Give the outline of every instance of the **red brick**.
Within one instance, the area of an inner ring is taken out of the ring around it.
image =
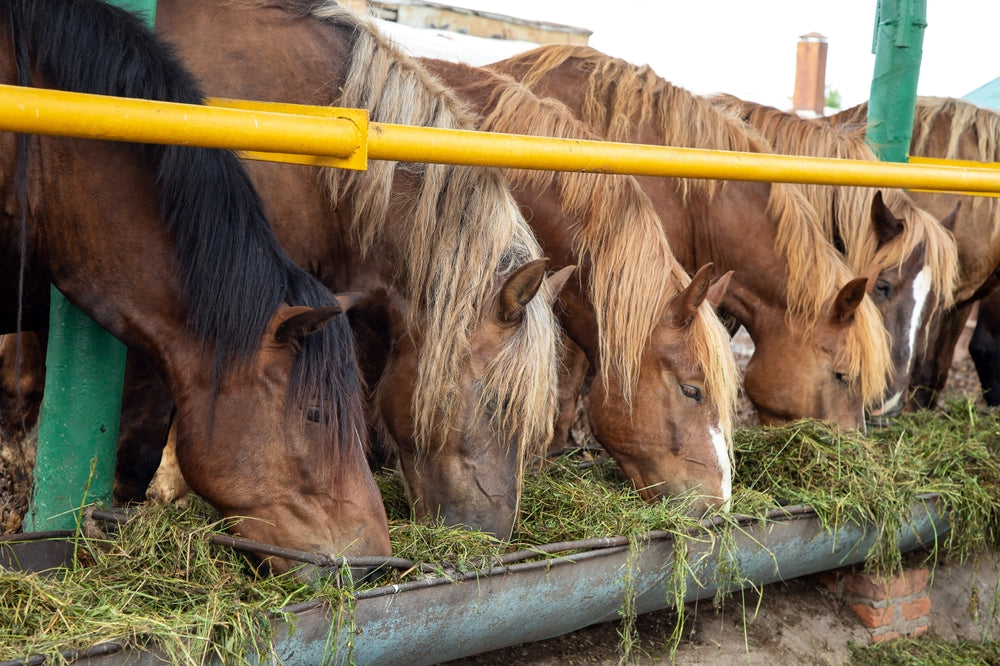
[[[871,640],[875,643],[883,642],[891,640],[900,637],[899,632],[892,631],[882,634],[876,635],[872,635]]]
[[[872,599],[898,598],[908,596],[925,589],[929,578],[929,569],[925,568],[904,571],[902,575],[888,578],[868,573],[852,573],[844,576],[844,586],[846,591],[857,596]]]
[[[884,578],[866,573],[852,573],[844,576],[844,582],[845,590],[852,594],[866,598],[873,599],[885,599],[888,586]]]
[[[891,598],[898,598],[910,595],[926,589],[929,578],[929,568],[919,568],[905,571],[902,577],[894,577],[889,585],[888,596]]]
[[[923,617],[927,617],[930,613],[931,607],[930,597],[925,595],[906,603],[901,604],[903,617],[907,620],[912,620]]]
[[[916,638],[928,632],[929,628],[927,625],[917,627],[909,632],[908,636]]]
[[[874,608],[865,604],[857,603],[850,606],[865,626],[871,629],[884,626],[893,623],[896,606],[892,605],[884,608]]]

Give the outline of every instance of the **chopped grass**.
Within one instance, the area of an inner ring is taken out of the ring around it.
[[[56,663],[64,662],[63,651],[84,649],[104,640],[122,640],[141,648],[155,642],[171,663],[202,663],[213,657],[224,663],[245,661],[250,652],[269,656],[271,629],[266,613],[293,603],[322,597],[339,606],[350,594],[328,583],[305,585],[288,576],[258,575],[241,554],[209,544],[209,535],[223,531],[221,523],[210,521],[211,512],[205,504],[197,501],[194,509],[182,510],[171,507],[144,507],[113,534],[77,534],[75,563],[46,575],[0,571],[0,658],[13,659],[41,653]]]
[[[851,646],[852,664],[859,666],[986,666],[1000,663],[1000,643],[993,641],[980,642],[964,640],[953,642],[934,637],[928,634],[919,638],[911,639],[901,639],[864,646]]]
[[[734,454],[736,466],[732,513],[715,515],[718,525],[710,529],[688,516],[686,498],[650,505],[623,481],[614,463],[599,458],[582,467],[574,457],[564,457],[525,479],[520,522],[511,543],[502,543],[484,533],[410,522],[401,483],[391,475],[378,479],[388,511],[394,555],[424,565],[395,573],[389,582],[403,582],[433,574],[447,577],[504,563],[503,556],[549,544],[616,536],[628,537],[632,563],[649,531],[662,530],[674,536],[673,573],[664,594],[681,613],[688,576],[701,567],[688,561],[688,547],[701,541],[720,545],[720,556],[710,575],[726,579],[726,590],[753,582],[739,580],[733,543],[737,514],[759,517],[784,504],[810,504],[829,530],[851,523],[873,528],[881,535],[865,563],[870,571],[889,574],[903,566],[896,539],[917,497],[934,492],[952,527],[927,554],[963,558],[998,547],[1000,516],[1000,416],[955,401],[942,410],[903,417],[893,427],[870,432],[867,438],[806,421],[776,428],[738,430]],[[139,648],[155,642],[173,663],[199,663],[212,656],[225,663],[243,663],[252,652],[271,658],[269,613],[293,603],[324,597],[333,607],[351,609],[352,591],[337,588],[332,581],[307,586],[287,576],[260,576],[241,554],[208,543],[223,527],[202,502],[191,510],[144,507],[114,535],[79,535],[75,565],[50,576],[0,572],[0,659],[44,654],[59,662],[61,650],[81,649],[105,640],[123,640]],[[634,642],[630,584],[631,564],[623,568],[622,651],[626,659]],[[673,644],[682,632],[683,616]]]
[[[843,433],[808,420],[776,428],[746,429],[736,433],[736,475],[752,492],[769,493],[777,502],[810,504],[825,527],[832,530],[847,522],[879,529],[881,536],[866,563],[869,570],[886,575],[900,571],[901,559],[895,536],[903,527],[911,505],[923,494],[934,493],[952,528],[939,546],[942,552],[963,559],[972,553],[997,548],[1000,519],[1000,439],[1000,417],[997,412],[977,410],[970,402],[954,401],[940,411],[919,413],[901,418],[892,427],[871,431],[866,439],[856,433]],[[734,493],[734,511],[741,511],[742,491]]]

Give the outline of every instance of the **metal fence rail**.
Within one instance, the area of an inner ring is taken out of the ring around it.
[[[913,188],[980,194],[1000,193],[1000,169],[960,162],[907,164],[630,144],[399,125],[369,122],[363,110],[216,99],[204,106],[142,100],[1,85],[0,90],[0,130],[99,139],[200,146],[238,150],[252,158],[359,169],[365,169],[368,159],[675,177],[881,187]]]

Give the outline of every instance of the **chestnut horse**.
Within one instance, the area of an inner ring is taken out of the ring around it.
[[[390,555],[386,514],[365,458],[362,386],[347,318],[338,315],[346,305],[281,251],[244,169],[230,152],[1,133],[0,185],[6,204],[0,217],[4,255],[0,264],[5,331],[17,330],[22,297],[26,312],[42,312],[49,281],[113,335],[149,359],[166,380],[177,404],[177,450],[180,464],[191,486],[228,518],[235,533],[271,544],[334,555]],[[203,94],[170,53],[134,16],[99,1],[9,0],[1,4],[0,80],[5,83],[198,104]],[[294,563],[272,557],[273,570],[287,571]],[[312,422],[309,409],[321,415]],[[26,316],[24,326],[38,324]]]
[[[283,246],[293,259],[329,284],[370,294],[350,313],[370,371],[372,415],[395,445],[410,503],[417,518],[436,518],[509,537],[516,517],[523,461],[550,439],[555,410],[558,326],[551,308],[556,287],[543,280],[546,262],[500,171],[469,167],[377,161],[361,172],[262,162],[247,165]],[[463,106],[411,58],[400,53],[369,21],[331,2],[316,0],[205,2],[198,0],[159,0],[156,27],[213,96],[367,109],[372,121],[449,128],[470,128]]]
[[[674,257],[651,203],[633,177],[543,170],[507,170],[515,193],[546,252],[556,265],[578,265],[582,279],[572,281],[562,299],[561,320],[569,336],[585,352],[593,377],[589,395],[588,414],[592,432],[646,499],[694,493],[693,512],[727,503],[731,493],[730,446],[739,378],[727,332],[707,299],[712,267],[706,266],[691,279]],[[479,130],[578,139],[596,139],[560,102],[540,99],[514,80],[487,70],[443,61],[423,59],[425,66],[444,80],[479,116]],[[718,289],[720,295],[729,279],[728,275]]]
[[[957,248],[959,273],[953,296],[954,305],[931,330],[926,348],[918,355],[911,380],[914,389],[910,408],[933,407],[946,383],[955,347],[974,303],[989,296],[1000,284],[997,275],[1000,268],[1000,205],[996,198],[948,193],[911,191],[914,202],[934,215],[943,216],[960,205],[960,211],[953,232]],[[1000,114],[957,99],[947,98],[921,97],[917,99],[910,154],[925,157],[991,162],[1000,161]],[[980,306],[984,311],[970,347],[984,386],[993,386],[997,380],[988,378],[990,359],[996,353],[989,342],[998,335],[987,328],[998,317],[987,312],[992,300],[988,299]],[[863,128],[867,125],[868,104],[862,104],[829,117],[831,122],[849,124]],[[1000,396],[991,396],[987,400],[996,401]]]
[[[745,372],[744,387],[763,424],[814,416],[850,428],[865,428],[864,406],[878,403],[884,392],[889,364],[888,338],[874,303],[865,296],[868,279],[855,277],[831,243],[826,240],[814,211],[797,188],[781,184],[642,177],[640,181],[653,201],[679,261],[690,271],[703,263],[714,262],[717,271],[735,271],[721,308],[747,329],[756,346]],[[699,148],[768,152],[768,143],[737,118],[712,107],[710,103],[664,81],[648,67],[638,67],[586,47],[547,46],[489,65],[491,69],[509,73],[540,94],[560,99],[600,135],[610,140]]]
[[[866,187],[813,185],[800,186],[819,215],[826,234],[843,252],[851,269],[859,274],[874,265],[881,268],[871,295],[880,311],[891,341],[892,366],[886,393],[880,404],[870,406],[869,420],[883,422],[902,411],[909,395],[909,382],[917,349],[924,347],[927,327],[943,310],[951,307],[958,265],[956,244],[948,230],[954,225],[956,211],[952,211],[939,223],[931,214],[916,206],[908,194],[898,189],[878,190]],[[806,118],[768,106],[746,101],[727,95],[710,97],[713,104],[736,114],[762,133],[777,152],[785,154],[876,161],[877,157],[867,143],[863,129]]]

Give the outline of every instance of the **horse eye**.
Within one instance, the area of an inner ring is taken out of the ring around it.
[[[892,296],[893,289],[891,284],[888,281],[880,279],[876,281],[874,290],[877,295],[886,300]]]
[[[702,400],[702,394],[701,390],[694,386],[681,384],[680,387],[684,396],[695,401],[696,403],[700,403]]]
[[[316,406],[310,406],[306,411],[306,419],[311,422],[316,423],[320,423],[321,419],[321,410]]]
[[[849,384],[849,381],[847,373],[840,372],[836,372],[835,375],[836,380],[841,383],[846,385]]]

